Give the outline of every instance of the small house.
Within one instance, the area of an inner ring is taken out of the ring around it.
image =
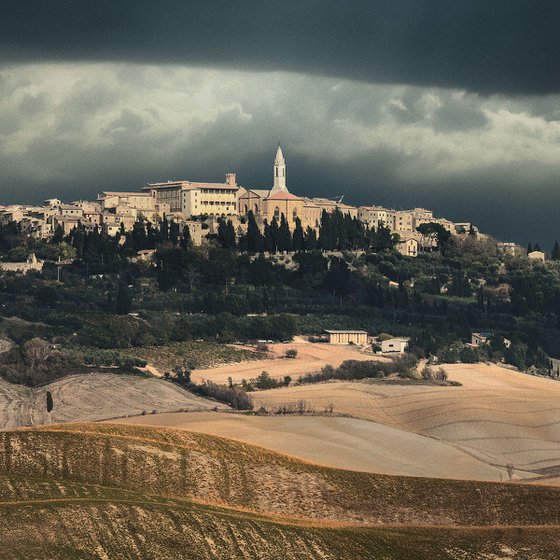
[[[381,341],[381,347],[382,353],[396,353],[401,354],[405,352],[409,345],[410,337],[396,337]]]
[[[482,331],[480,332],[475,332],[471,333],[471,343],[474,347],[485,346],[494,335],[494,332]]]

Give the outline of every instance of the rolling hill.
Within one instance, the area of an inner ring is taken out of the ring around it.
[[[158,379],[129,375],[120,375],[108,373],[93,373],[69,376],[41,387],[31,388],[22,385],[12,384],[0,379],[0,429],[9,429],[53,422],[92,421],[145,413],[182,410],[195,411],[208,410],[227,407],[218,403],[196,396],[175,384]],[[50,418],[46,410],[46,391],[50,391],[53,397],[54,405]]]
[[[501,558],[506,559],[554,559],[560,544],[560,489],[543,486],[388,476],[323,467],[259,447],[211,435],[180,430],[128,425],[81,423],[0,432],[0,558],[158,558],[194,558],[383,559],[392,560]]]
[[[515,467],[516,476],[527,478],[560,473],[560,383],[551,379],[537,377],[505,369],[495,365],[473,364],[445,365],[450,379],[461,382],[460,387],[427,385],[388,384],[376,382],[341,382],[296,386],[253,393],[256,406],[274,407],[303,399],[309,406],[321,411],[332,402],[336,413],[372,421],[439,440],[475,457],[487,465],[502,468],[509,463]]]

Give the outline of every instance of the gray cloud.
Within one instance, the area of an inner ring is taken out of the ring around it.
[[[179,64],[264,71],[277,70],[325,75],[379,83],[404,83],[413,85],[456,88],[485,93],[554,93],[560,91],[560,40],[557,27],[560,16],[560,4],[553,0],[508,0],[349,0],[263,1],[151,0],[82,2],[74,0],[4,0],[0,22],[0,62],[75,61],[108,61]]]

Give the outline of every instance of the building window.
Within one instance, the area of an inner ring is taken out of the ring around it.
[[[274,214],[274,218],[278,221],[280,218],[280,211],[278,207],[275,207]]]

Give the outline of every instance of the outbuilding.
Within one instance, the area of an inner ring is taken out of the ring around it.
[[[408,347],[410,339],[409,337],[396,337],[381,341],[381,347],[382,353],[397,353],[401,354],[405,352]]]
[[[368,343],[368,335],[367,331],[359,330],[325,330],[328,337],[328,342],[331,344],[349,344],[364,345]]]

